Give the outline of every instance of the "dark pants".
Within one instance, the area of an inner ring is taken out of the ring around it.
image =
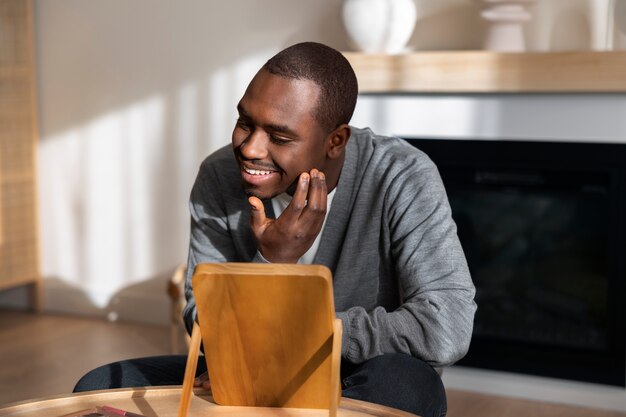
[[[432,367],[420,360],[407,355],[397,354],[386,354],[357,365],[342,361],[341,371],[342,385],[342,396],[388,406],[417,414],[423,417],[438,417],[445,416],[447,409],[445,390],[438,374]],[[97,368],[82,377],[75,387],[74,392],[126,387],[170,385],[182,385],[186,362],[186,355],[142,358],[117,362]],[[206,371],[206,361],[198,360],[198,375]]]

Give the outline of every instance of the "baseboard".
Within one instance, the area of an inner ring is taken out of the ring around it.
[[[444,385],[448,388],[480,393],[579,406],[618,411],[626,411],[626,388],[556,379],[501,372],[476,369],[457,366],[445,369],[443,375]]]

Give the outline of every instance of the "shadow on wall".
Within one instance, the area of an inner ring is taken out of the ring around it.
[[[302,3],[283,0],[261,2],[238,0],[222,2],[189,1],[182,5],[164,1],[94,1],[36,2],[36,20],[40,123],[39,184],[42,272],[54,292],[85,293],[87,300],[97,300],[100,306],[119,298],[117,310],[124,310],[122,293],[131,285],[158,280],[186,259],[189,222],[187,208],[188,196],[202,158],[228,142],[236,116],[236,104],[252,76],[271,55],[289,44],[305,40],[319,41],[345,50],[345,36],[340,18],[341,0]],[[89,314],[90,308],[77,294],[77,303],[67,303],[68,309]],[[149,285],[144,292],[161,293]]]
[[[321,41],[339,49],[346,49],[345,35],[340,16],[341,0],[327,0],[310,5],[284,0],[269,0],[261,3],[249,0],[234,0],[218,5],[198,0],[175,5],[163,0],[157,1],[142,0],[130,3],[121,1],[97,1],[90,4],[74,0],[57,5],[42,1],[37,4],[37,41],[42,120],[42,140],[132,104],[153,96],[174,93],[189,82],[202,83],[210,79],[212,74],[227,69],[234,78],[248,74],[250,69],[238,68],[241,63],[252,58],[263,62],[275,52],[292,43],[307,40]],[[239,81],[233,93],[240,93],[247,84],[248,78]],[[47,104],[54,98],[63,98],[62,102],[50,108]]]
[[[109,296],[95,299],[90,295],[98,291],[92,288],[88,292],[83,287],[69,283],[64,279],[57,277],[47,277],[44,283],[45,310],[50,313],[71,314],[79,313],[83,316],[105,319],[109,321],[136,322],[155,325],[169,325],[171,321],[171,299],[167,292],[170,279],[176,268],[171,269],[148,279],[124,287]],[[26,293],[17,288],[0,293],[0,302],[5,308],[20,309],[27,303]]]

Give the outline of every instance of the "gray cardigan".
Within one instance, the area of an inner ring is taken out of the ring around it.
[[[332,271],[336,312],[343,324],[342,356],[355,364],[385,353],[405,353],[422,359],[434,366],[450,365],[464,356],[469,346],[476,306],[474,300],[475,291],[458,237],[445,191],[436,167],[426,155],[400,139],[377,136],[370,130],[353,128],[343,168],[314,263],[326,265]],[[242,188],[239,169],[229,145],[204,159],[190,198],[191,232],[186,288],[187,306],[183,314],[189,330],[196,315],[190,277],[196,264],[204,262],[262,262],[249,228],[249,206]],[[268,202],[266,212],[273,217],[272,205]]]

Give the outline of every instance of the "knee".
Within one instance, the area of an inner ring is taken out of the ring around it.
[[[159,357],[153,358],[142,358],[126,360],[111,363],[101,366],[90,371],[79,380],[74,388],[74,392],[134,387],[156,385],[164,385],[152,382],[151,380],[153,369],[158,371],[162,368],[166,370],[167,366],[159,367]]]
[[[74,392],[119,388],[150,386],[177,385],[182,384],[187,358],[183,355],[166,355],[131,359],[112,363],[97,368],[89,372],[79,380],[74,389]],[[197,368],[197,374],[206,371],[205,361],[199,361]]]
[[[345,396],[390,406],[424,416],[444,416],[448,407],[444,388],[440,377],[436,370],[422,360],[404,354],[386,354],[371,359],[357,367],[355,371],[343,381],[346,388],[343,392]]]
[[[76,384],[72,392],[80,392],[116,388],[115,383],[115,364],[110,364],[108,365],[104,365],[94,369],[85,374]]]
[[[443,384],[439,373],[431,366],[420,359],[404,354],[385,354],[373,359],[373,369],[377,372],[388,374],[389,378],[396,378],[398,382],[409,386],[424,385],[431,387],[435,390],[443,390]]]

